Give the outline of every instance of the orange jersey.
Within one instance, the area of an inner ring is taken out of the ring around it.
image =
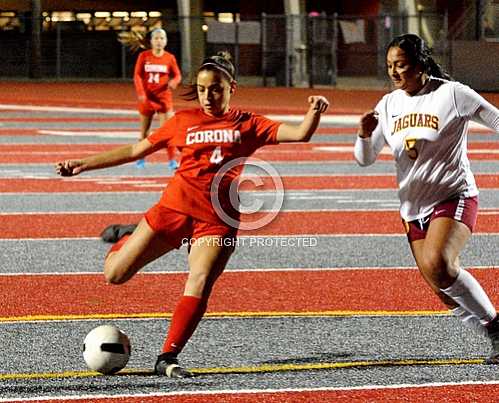
[[[181,74],[174,55],[166,51],[162,56],[158,57],[153,54],[152,50],[148,50],[141,52],[135,64],[134,77],[134,82],[136,90],[138,96],[145,96],[148,98],[161,98],[164,91],[169,91],[168,86],[169,81],[176,85],[181,81]]]
[[[160,128],[147,138],[156,147],[163,148],[174,146],[182,152],[180,166],[164,192],[160,201],[164,206],[209,223],[220,224],[221,220],[216,213],[211,201],[211,186],[220,168],[236,158],[247,157],[264,145],[277,144],[277,133],[280,123],[255,114],[232,109],[222,117],[209,116],[200,109],[193,109],[178,112]],[[218,197],[223,210],[232,217],[237,218],[237,213],[230,205],[230,197],[229,192],[231,184],[239,179],[243,166],[237,165],[229,170],[223,177],[218,188]]]

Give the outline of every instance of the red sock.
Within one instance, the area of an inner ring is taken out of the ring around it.
[[[109,250],[106,256],[106,258],[108,257],[111,252],[115,252],[119,250],[130,236],[130,234],[125,234],[120,240],[114,244],[112,246]]]
[[[172,317],[167,337],[163,346],[162,352],[165,353],[165,352],[178,354],[183,348],[194,332],[198,324],[205,312],[207,307],[207,301],[202,298],[191,296],[182,296],[176,307]]]

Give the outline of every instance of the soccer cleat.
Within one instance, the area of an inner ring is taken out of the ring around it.
[[[183,368],[178,364],[178,360],[174,354],[170,353],[163,353],[157,357],[154,369],[155,374],[169,377],[170,378],[190,378],[194,376],[193,373]]]
[[[144,159],[140,159],[136,161],[136,167],[141,169],[144,168],[145,168],[145,161]]]
[[[491,321],[486,327],[488,332],[488,337],[490,338],[492,346],[490,356],[484,360],[486,364],[499,364],[499,316],[495,316],[497,317]]]
[[[107,227],[101,232],[100,237],[104,242],[115,243],[121,239],[125,235],[133,233],[133,232],[137,226],[136,224],[126,225],[114,224]]]
[[[176,160],[173,159],[168,161],[168,167],[171,171],[175,171],[178,167],[178,164]]]

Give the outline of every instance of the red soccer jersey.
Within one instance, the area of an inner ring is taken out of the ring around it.
[[[145,96],[148,98],[161,98],[161,93],[165,91],[169,91],[167,83],[171,80],[173,84],[178,84],[181,80],[181,74],[174,55],[166,51],[162,56],[158,57],[153,54],[152,50],[147,50],[140,53],[135,65],[134,78],[134,82],[136,90],[138,96]]]
[[[192,109],[178,112],[160,128],[147,138],[151,143],[162,148],[169,146],[177,147],[181,152],[180,166],[166,188],[160,201],[163,206],[207,222],[217,224],[222,222],[216,213],[211,201],[211,187],[218,170],[229,162],[237,158],[249,156],[260,147],[271,144],[277,144],[277,133],[280,123],[255,114],[232,109],[222,117],[209,116],[200,109]],[[243,166],[239,164],[225,173],[218,189],[218,197],[223,210],[233,218],[237,218],[237,213],[230,206],[230,197],[229,190],[232,183],[240,177]]]

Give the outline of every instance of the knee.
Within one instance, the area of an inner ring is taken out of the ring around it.
[[[116,264],[111,264],[107,259],[104,266],[104,276],[107,283],[110,284],[116,285],[124,283],[126,280],[120,271]]]
[[[424,253],[421,270],[425,273],[426,277],[430,279],[434,286],[438,287],[439,289],[446,288],[454,281],[458,273],[458,269],[455,265],[442,251],[436,250],[429,250]]]

